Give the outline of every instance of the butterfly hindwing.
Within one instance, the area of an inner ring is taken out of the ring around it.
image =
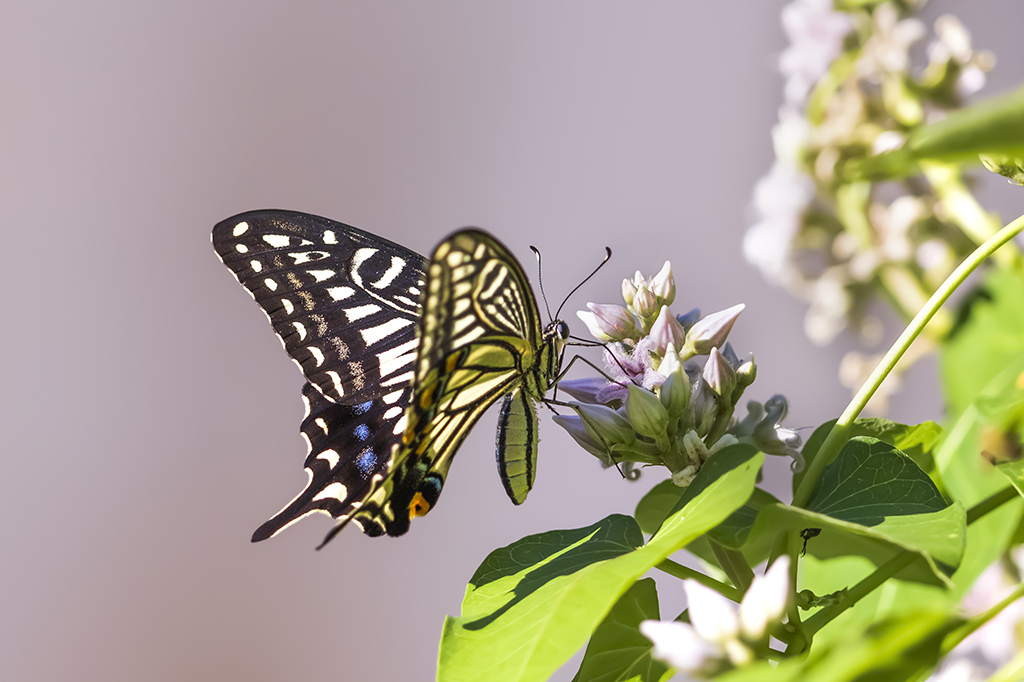
[[[305,375],[328,400],[341,403],[359,403],[404,388],[411,380],[416,348],[415,324],[419,317],[419,297],[424,277],[425,259],[409,249],[344,224],[321,217],[289,211],[263,210],[240,214],[219,223],[213,230],[213,243],[218,255],[263,309],[287,351]]]
[[[351,518],[358,523],[368,535],[383,535],[386,531],[385,525],[378,521],[373,505],[366,505],[366,499],[371,496],[387,473],[391,457],[404,429],[404,411],[411,394],[411,385],[397,393],[356,404],[339,404],[326,400],[317,388],[307,383],[303,389],[303,400],[306,406],[306,414],[300,429],[307,442],[309,451],[304,465],[309,478],[306,488],[281,511],[257,529],[252,538],[254,542],[269,538],[300,518],[315,512],[325,513],[343,522]]]

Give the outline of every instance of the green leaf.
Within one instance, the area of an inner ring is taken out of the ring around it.
[[[919,161],[948,161],[978,163],[980,154],[1019,157],[1024,151],[1024,87],[1010,93],[995,97],[952,112],[943,120],[933,124],[921,126],[912,131],[902,147],[892,152],[849,163],[843,172],[845,181],[903,177],[917,172]]]
[[[708,535],[717,542],[729,548],[740,549],[746,542],[761,509],[769,505],[780,503],[778,499],[770,493],[756,487],[746,504],[728,517],[725,521],[710,531]],[[766,555],[759,558],[747,557],[751,564],[756,564],[768,557]]]
[[[639,622],[649,619],[661,619],[655,581],[649,577],[638,581],[621,597],[595,631],[588,645],[582,663],[572,682],[624,682],[628,681],[655,682],[666,672],[667,666],[651,658],[652,642],[639,632]]]
[[[848,442],[833,462],[826,467],[812,494],[806,510],[779,504],[764,506],[743,550],[746,554],[753,547],[767,548],[781,530],[798,532],[806,528],[819,528],[822,532],[807,543],[807,552],[821,559],[860,554],[879,567],[904,549],[918,553],[917,559],[896,577],[946,587],[951,585],[948,576],[963,558],[966,529],[965,511],[961,504],[947,505],[931,479],[908,457],[892,446],[874,438],[860,436]]]
[[[782,531],[790,531],[796,534],[806,528],[820,529],[820,534],[807,542],[807,553],[821,559],[849,556],[864,556],[878,568],[904,550],[915,552],[918,556],[912,564],[895,576],[901,579],[945,587],[951,585],[948,576],[963,556],[966,518],[962,504],[955,504],[937,512],[889,517],[870,527],[787,505],[777,504],[765,507],[759,516],[748,542],[766,546]]]
[[[934,465],[932,453],[942,438],[942,428],[932,420],[914,425],[907,425],[880,418],[863,418],[855,420],[850,432],[850,437],[867,436],[876,438],[895,447],[911,458],[925,472],[933,471]],[[836,422],[832,420],[817,427],[805,445],[802,452],[808,464],[813,458]],[[807,469],[806,465],[803,470],[793,475],[793,491],[795,492]]]
[[[911,459],[891,445],[874,438],[859,436],[848,441],[834,461],[827,466],[813,491],[807,506],[809,510],[840,519],[868,526],[878,525],[888,516],[929,513],[944,509],[947,505],[934,483]]]
[[[670,516],[647,544],[629,552],[629,545],[641,535],[633,518],[617,516],[585,529],[528,537],[490,555],[468,586],[461,616],[445,619],[438,665],[438,679],[447,682],[486,680],[492,682],[523,682],[546,679],[584,644],[616,602],[648,570],[725,519],[750,496],[764,456],[749,446],[737,445],[722,450],[708,460],[682,498],[682,507]],[[609,532],[612,526],[623,528],[613,535]]]
[[[683,495],[684,489],[674,484],[669,478],[657,484],[641,498],[637,505],[634,515],[642,531],[648,535],[653,535],[661,526]]]

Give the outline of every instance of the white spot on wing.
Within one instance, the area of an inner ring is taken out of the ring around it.
[[[271,278],[266,278],[264,281],[265,286],[272,291],[276,291],[278,285],[276,281]]]
[[[334,498],[343,503],[347,497],[347,490],[345,486],[338,482],[334,482],[327,486],[312,499],[317,500],[329,498]]]
[[[319,367],[324,363],[325,357],[322,351],[318,347],[312,346],[308,346],[307,349],[314,358],[316,362],[316,366]]]
[[[353,322],[378,312],[381,310],[381,306],[374,304],[365,304],[367,305],[358,306],[344,310],[345,316],[349,322]],[[365,330],[363,332],[365,335]]]
[[[299,335],[301,341],[306,338],[307,332],[305,327],[302,323],[298,322],[292,322],[293,326],[296,330]]]
[[[323,236],[323,240],[325,244],[338,244],[337,239],[335,233],[331,230],[326,230]]]
[[[415,353],[417,345],[417,340],[415,338],[407,342],[383,351],[377,355],[378,362],[380,369],[380,374],[382,378],[401,370],[412,364],[415,358]]]
[[[393,318],[381,324],[367,329],[361,329],[360,333],[365,343],[369,346],[391,335],[405,327],[411,325],[413,321],[403,318]]]
[[[413,380],[413,371],[408,372],[380,382],[382,386],[388,386],[396,384],[408,383]]]
[[[287,314],[290,315],[294,312],[294,306],[290,300],[286,298],[281,298],[281,302],[285,309]]]
[[[332,277],[336,274],[334,270],[323,269],[325,270],[308,270],[309,274],[315,278],[317,282],[323,281]]]
[[[392,255],[391,264],[387,271],[382,275],[380,279],[372,284],[372,286],[381,290],[391,284],[405,266],[405,260]]]
[[[331,297],[335,301],[343,300],[351,296],[355,293],[355,289],[345,286],[339,287],[331,287],[327,289],[327,292]]]
[[[236,251],[243,254],[248,252],[248,247],[244,244],[236,244]]]
[[[232,233],[234,237],[238,237],[245,233],[249,228],[247,222],[239,222],[234,228]]]
[[[402,390],[398,390],[383,396],[383,399],[386,404],[393,404],[397,402],[400,398],[403,392]]]
[[[322,418],[317,417],[313,422],[322,430],[325,435],[329,435],[328,426],[327,428],[326,421]]]
[[[261,237],[267,244],[274,248],[282,248],[286,246],[290,243],[290,238],[285,235],[266,234]]]
[[[333,469],[336,466],[340,460],[340,456],[334,449],[328,449],[321,452],[317,455],[317,459],[325,459]]]
[[[399,435],[403,434],[406,429],[407,425],[407,414],[403,414],[403,415],[396,424],[393,430],[394,435]]]
[[[250,261],[251,268],[253,271],[258,273],[262,271],[262,264],[258,260],[254,259]]]
[[[392,419],[396,417],[403,412],[404,408],[398,405],[391,407],[384,413],[383,417],[386,419]]]
[[[345,392],[339,374],[335,371],[327,371],[326,374],[331,380],[334,388],[339,396],[344,396]]]

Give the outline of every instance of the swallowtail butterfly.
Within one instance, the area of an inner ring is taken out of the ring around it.
[[[429,260],[391,241],[325,218],[284,210],[262,210],[240,214],[215,225],[212,238],[216,253],[265,312],[288,353],[308,380],[301,393],[307,410],[300,427],[309,447],[305,463],[310,482],[292,502],[254,532],[253,542],[269,538],[307,514],[320,511],[337,519],[324,545],[350,520],[371,536],[404,534],[413,517],[423,515],[436,504],[454,455],[481,414],[499,398],[503,398],[497,430],[497,461],[504,486],[513,503],[522,503],[534,483],[538,420],[535,406],[558,377],[569,332],[565,323],[556,320],[543,327],[534,295],[521,265],[502,243],[483,231],[466,228],[441,241]]]

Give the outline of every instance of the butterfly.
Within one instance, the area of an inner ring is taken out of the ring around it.
[[[484,411],[501,397],[496,446],[498,469],[506,491],[515,505],[523,502],[533,485],[536,469],[538,419],[536,405],[557,381],[570,331],[562,320],[542,325],[536,300],[522,266],[502,243],[484,231],[468,228],[454,233],[438,245],[429,260],[389,240],[329,219],[293,211],[261,210],[239,214],[214,226],[211,240],[219,257],[265,312],[285,349],[307,379],[301,393],[306,413],[299,429],[309,445],[305,465],[309,480],[304,490],[253,534],[253,543],[269,538],[309,513],[327,513],[337,521],[321,547],[351,520],[370,536],[405,534],[413,518],[424,515],[436,504],[455,453]]]

